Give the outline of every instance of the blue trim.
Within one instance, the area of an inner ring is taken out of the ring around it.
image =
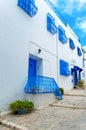
[[[18,6],[20,7],[28,14],[32,17],[35,16],[38,10],[38,9],[35,4],[35,0],[18,0]]]
[[[82,60],[83,68],[84,66],[84,57]]]
[[[80,74],[83,69],[77,66],[74,66],[74,68],[71,68],[71,73],[74,77],[73,76],[74,79],[73,80],[75,85],[79,84],[78,83],[78,81],[81,76]],[[78,74],[79,74],[79,75],[78,76]]]
[[[64,60],[60,60],[60,75],[65,76],[70,76],[69,64],[65,61]]]
[[[74,68],[71,68],[71,75],[73,75],[74,70],[75,72]]]
[[[58,86],[54,79],[54,78],[47,77],[41,76],[31,76],[29,77],[24,89],[24,92],[30,94],[41,94],[50,93],[54,93],[56,97],[56,98],[61,99],[62,99],[62,95]]]
[[[55,20],[51,14],[49,12],[47,15],[47,30],[54,35],[55,34],[57,33],[57,28],[55,24]]]
[[[29,70],[28,75],[29,76],[35,76],[36,74],[36,60],[35,60],[31,58],[29,58],[29,67],[28,72]]]
[[[74,84],[77,85],[78,83],[78,79],[77,70],[77,66],[74,66]]]
[[[59,24],[58,29],[58,37],[60,41],[64,44],[68,42],[68,39],[65,34],[65,31]]]
[[[77,49],[77,54],[80,56],[82,56],[82,53],[80,48],[78,46]]]
[[[69,45],[72,50],[76,49],[75,48],[75,46],[73,41],[70,37],[69,39]]]
[[[67,22],[58,11],[54,5],[53,6],[52,2],[49,1],[51,0],[44,0],[51,8],[57,16],[58,16],[65,26],[67,26]]]

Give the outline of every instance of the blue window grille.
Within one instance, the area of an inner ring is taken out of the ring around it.
[[[18,0],[18,6],[20,7],[27,13],[32,17],[35,16],[38,10],[38,9],[35,4],[35,1],[33,0]]]
[[[59,12],[52,2],[50,1],[52,0],[44,0],[50,7],[54,12],[60,19],[63,23],[66,27],[67,26],[67,22]]]
[[[70,76],[69,64],[65,61],[64,60],[60,60],[60,75],[66,76]]]
[[[82,56],[82,53],[80,48],[78,46],[77,49],[77,54],[80,56]]]
[[[31,76],[27,78],[29,79],[28,80],[25,86],[24,91],[25,93],[32,94],[39,94],[50,93],[54,93],[57,98],[62,99],[62,96],[59,88],[57,84],[54,79],[54,78],[47,77],[41,76]]]
[[[49,12],[47,15],[47,29],[50,33],[54,35],[55,34],[57,33],[57,28],[55,24],[55,20],[51,15]]]
[[[69,40],[69,46],[73,51],[75,48],[75,46],[73,41],[70,37]]]
[[[68,39],[65,34],[65,31],[59,24],[58,29],[58,35],[59,39],[63,44],[67,43]]]

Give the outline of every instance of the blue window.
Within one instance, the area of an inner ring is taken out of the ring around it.
[[[18,6],[20,7],[27,13],[32,17],[35,16],[38,10],[38,9],[35,4],[35,1],[33,0],[18,0]]]
[[[55,34],[57,33],[57,28],[55,24],[55,20],[51,15],[49,12],[47,15],[47,30],[54,35]]]
[[[80,56],[82,56],[82,53],[80,48],[78,46],[77,49],[77,54]]]
[[[69,65],[66,61],[62,60],[60,60],[60,75],[67,76],[71,75],[70,74]]]
[[[58,35],[59,39],[63,44],[67,43],[68,39],[65,34],[65,31],[59,24],[58,29]]]
[[[50,7],[54,12],[57,16],[58,17],[59,17],[61,21],[62,21],[65,26],[67,26],[67,22],[58,11],[58,9],[54,6],[53,2],[50,1],[52,0],[44,0]]]
[[[69,40],[69,46],[73,51],[75,48],[75,46],[73,41],[70,37]]]

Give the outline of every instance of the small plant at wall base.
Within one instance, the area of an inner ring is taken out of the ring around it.
[[[78,86],[83,89],[84,89],[84,80],[79,80],[78,82]]]
[[[61,92],[62,95],[64,95],[64,89],[63,88],[59,88]]]
[[[30,112],[34,109],[34,105],[33,102],[26,100],[21,101],[23,100],[17,100],[17,101],[10,103],[10,110],[15,114],[19,113],[20,114],[24,114]]]
[[[74,87],[72,88],[77,89],[77,86],[79,85],[74,85]]]

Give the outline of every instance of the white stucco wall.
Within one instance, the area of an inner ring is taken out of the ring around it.
[[[61,25],[66,29],[67,29],[65,26],[54,13],[51,9],[44,1],[45,0],[38,1],[40,0],[35,0],[35,4],[37,5],[38,9],[38,13],[33,17],[32,18],[26,13],[18,6],[17,5],[17,0],[2,0],[4,1],[0,1],[0,110],[7,110],[8,107],[10,102],[15,100],[18,99],[23,99],[25,95],[24,92],[24,87],[28,77],[28,60],[30,55],[32,54],[39,58],[39,63],[42,64],[40,69],[38,63],[37,68],[38,69],[37,74],[41,74],[45,76],[53,77],[59,85],[59,86],[63,87],[67,90],[69,90],[69,88],[72,88],[71,77],[71,76],[67,78],[59,76],[59,59],[61,58],[66,60],[70,62],[72,60],[70,59],[75,59],[76,64],[80,66],[81,66],[81,58],[77,56],[76,51],[75,49],[72,53],[68,45],[69,44],[64,45],[57,40],[58,34],[53,35],[48,32],[46,26],[47,26],[46,21],[46,16],[48,12],[50,12],[56,20],[56,26]],[[67,35],[75,40],[76,46],[79,44],[74,38],[71,34],[70,31],[66,30]],[[36,54],[39,48],[42,50],[40,54]],[[40,61],[42,58],[42,62]]]
[[[70,69],[74,67],[72,66],[77,66],[81,68],[83,68],[82,63],[82,56],[78,56],[77,51],[77,47],[80,47],[81,49],[81,47],[80,43],[79,43],[77,38],[73,36],[71,32],[66,28],[66,36],[69,38],[73,39],[75,45],[75,49],[74,50],[70,49],[69,45],[69,41],[65,44],[63,44],[59,41],[57,41],[58,47],[58,63],[60,59],[62,59],[69,63],[69,69],[72,70]],[[68,92],[68,90],[73,88],[73,86],[74,86],[72,81],[73,79],[73,77],[71,75],[67,77],[59,75],[59,78],[58,77],[59,82],[59,86],[64,88],[66,92],[67,90]],[[59,67],[58,72],[60,75],[59,69],[60,71],[60,69]],[[60,64],[59,66],[60,67]]]
[[[27,80],[28,72],[28,63],[29,53],[30,49],[32,51],[30,47],[30,42],[28,41],[32,41],[37,44],[44,48],[50,52],[56,53],[56,41],[56,36],[52,36],[46,29],[46,13],[48,12],[46,8],[48,7],[44,1],[40,1],[42,2],[36,0],[36,3],[38,7],[38,12],[36,16],[32,18],[19,7],[17,5],[17,0],[8,0],[7,2],[4,0],[2,1],[0,1],[0,85],[1,89],[0,94],[0,109],[7,109],[9,102],[14,100],[16,99],[23,98],[24,93],[23,88],[24,90],[24,86]],[[45,59],[45,56],[43,56],[42,56],[44,60],[43,61],[43,66],[47,68],[44,70],[43,69],[43,74],[47,76],[52,76],[56,78],[56,74],[52,73],[53,70],[51,68],[51,72],[49,71],[48,73],[47,69],[48,67],[49,69],[49,65],[48,61],[49,59],[46,52],[46,55],[48,60]],[[56,59],[51,56],[50,57],[51,60],[54,59],[53,65]],[[41,4],[43,8],[41,10]],[[52,44],[52,47],[48,47],[51,46]]]
[[[86,86],[86,52],[84,52],[83,54],[83,58],[84,62],[83,60],[84,64],[83,70],[82,77],[84,81]]]
[[[84,63],[84,68],[86,68],[86,53],[83,53]]]

